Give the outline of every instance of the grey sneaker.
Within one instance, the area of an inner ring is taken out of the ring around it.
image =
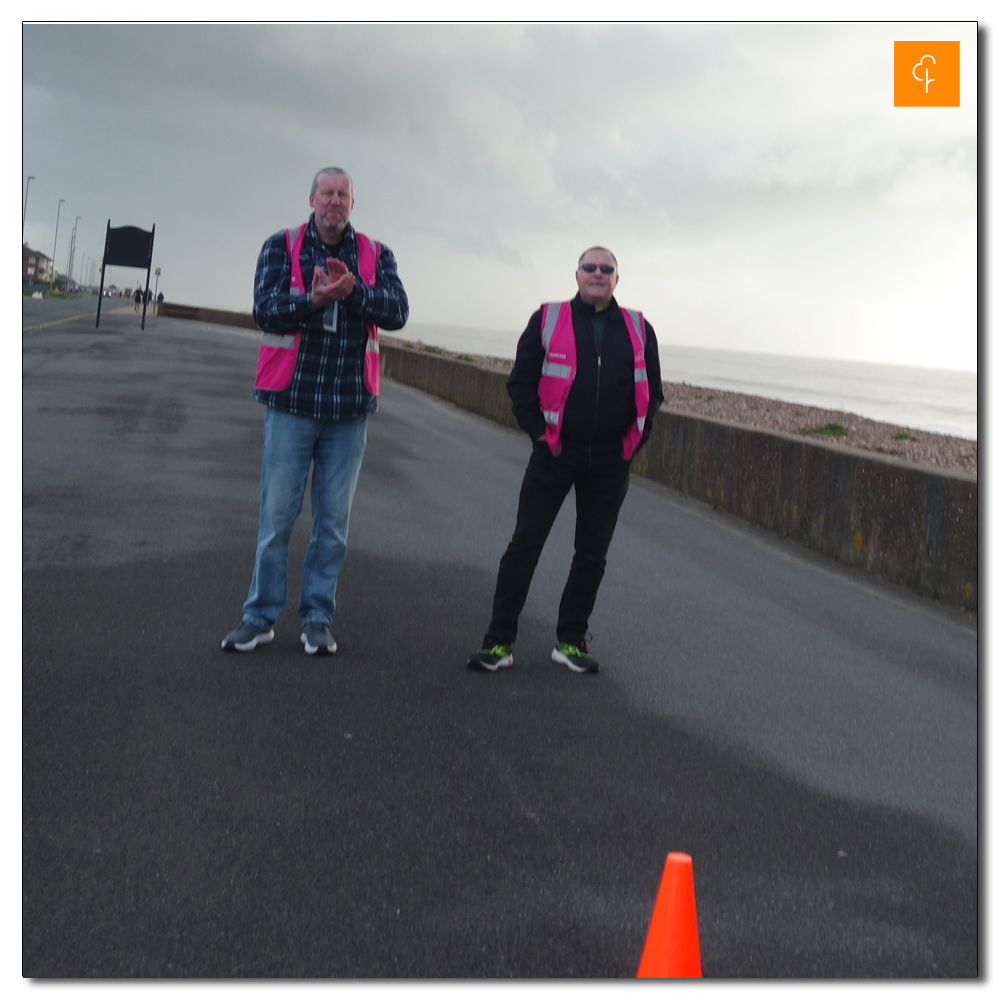
[[[275,638],[273,628],[263,628],[248,620],[244,620],[222,640],[222,650],[243,652],[253,650],[257,645],[269,643]]]
[[[306,654],[312,655],[318,652],[326,654],[334,654],[337,650],[337,645],[331,634],[327,623],[312,621],[303,624],[303,631],[301,635],[301,641],[304,645]]]
[[[586,640],[582,638],[575,644],[558,641],[550,656],[553,661],[565,665],[572,671],[578,673],[598,673],[598,662],[591,655],[586,647]]]

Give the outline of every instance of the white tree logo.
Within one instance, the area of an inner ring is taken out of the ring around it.
[[[932,55],[928,54],[923,56],[919,62],[913,66],[912,73],[915,79],[925,83],[925,94],[929,94],[929,82],[935,82],[935,78],[930,78],[930,66],[924,66],[925,60],[930,60],[932,64],[937,62]],[[922,67],[924,75],[923,78],[917,73]]]

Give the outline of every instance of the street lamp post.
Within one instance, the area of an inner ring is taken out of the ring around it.
[[[156,296],[158,288],[158,280],[161,273],[161,268],[157,267],[155,270],[154,301],[156,300]]]
[[[56,270],[55,257],[58,234],[59,216],[60,216],[61,206],[64,203],[65,199],[59,199],[57,207],[57,216],[53,249],[52,262],[52,272],[53,270],[51,286],[55,286]]]
[[[68,267],[67,269],[70,286],[73,282],[73,273],[75,262],[75,256],[77,229],[81,217],[77,216],[73,227],[68,256]]]
[[[33,175],[28,177],[26,182],[24,200],[22,218],[22,243],[24,233],[26,214],[26,207],[28,196],[28,192],[30,185],[30,180],[36,179]]]

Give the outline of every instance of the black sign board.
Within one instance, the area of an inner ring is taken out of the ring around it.
[[[141,268],[147,271],[145,292],[143,296],[143,307],[141,329],[144,329],[155,225],[150,232],[131,226],[112,228],[108,220],[105,248],[102,262],[101,277],[96,326],[99,327],[105,272],[106,266],[119,266]]]
[[[153,232],[149,232],[130,226],[111,228],[109,223],[107,234],[104,261],[105,265],[132,267],[146,269],[150,266],[152,257]]]

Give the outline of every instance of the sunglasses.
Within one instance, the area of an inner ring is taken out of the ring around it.
[[[603,264],[598,265],[593,263],[580,264],[580,270],[581,270],[587,273],[594,273],[599,268],[602,274],[609,275],[615,272],[615,268],[613,265]]]

